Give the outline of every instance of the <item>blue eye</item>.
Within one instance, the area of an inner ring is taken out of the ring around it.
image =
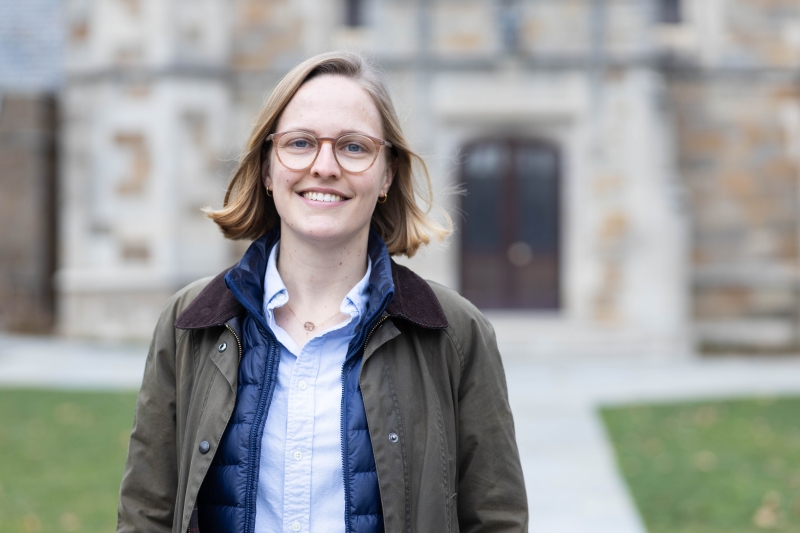
[[[309,145],[308,141],[304,139],[297,139],[299,140],[292,141],[289,145],[295,148],[307,148]]]
[[[347,152],[355,153],[360,152],[364,150],[362,146],[358,144],[354,143],[350,143],[344,147]]]

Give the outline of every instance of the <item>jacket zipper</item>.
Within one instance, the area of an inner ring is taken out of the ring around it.
[[[340,414],[340,436],[343,449],[342,458],[342,462],[344,481],[345,503],[345,532],[350,533],[350,488],[348,480],[348,451],[345,425],[346,413],[346,403],[345,398],[347,390],[346,383],[347,369],[348,365],[352,366],[351,361],[353,360],[349,354],[344,364],[343,364],[341,377],[342,381],[342,396]],[[354,353],[364,350],[371,336],[374,332],[388,317],[388,315],[384,315],[376,322],[367,335],[359,350]]]
[[[388,318],[388,315],[383,315],[379,320],[373,327],[368,334],[362,346],[362,350],[365,349],[367,344],[375,330]]]
[[[236,340],[238,349],[238,364],[241,364],[242,352],[243,352],[240,338],[234,329],[227,323],[223,325],[232,333]],[[191,533],[191,523],[187,528],[186,532]]]
[[[238,361],[239,365],[241,363],[242,353],[242,346],[241,341],[238,335],[232,327],[227,323],[225,323],[225,327],[232,333],[235,338],[237,342],[238,348]]]

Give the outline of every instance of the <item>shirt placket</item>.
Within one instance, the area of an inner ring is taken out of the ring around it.
[[[309,526],[311,489],[311,465],[314,423],[314,402],[315,380],[318,372],[319,360],[320,339],[312,339],[302,349],[295,363],[289,387],[287,420],[284,463],[285,467],[284,496],[284,530],[288,532],[309,532]]]

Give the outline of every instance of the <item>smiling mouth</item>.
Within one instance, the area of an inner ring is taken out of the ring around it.
[[[311,200],[325,202],[340,202],[346,199],[345,198],[334,194],[315,192],[305,192],[301,194],[305,198]]]

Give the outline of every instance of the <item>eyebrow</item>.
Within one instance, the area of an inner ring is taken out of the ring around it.
[[[290,132],[299,132],[308,133],[318,138],[324,137],[314,130],[306,128],[294,128],[290,127],[275,133]],[[334,139],[348,134],[356,134],[379,138],[381,137],[380,135],[354,130],[340,130],[339,133],[333,136]]]

